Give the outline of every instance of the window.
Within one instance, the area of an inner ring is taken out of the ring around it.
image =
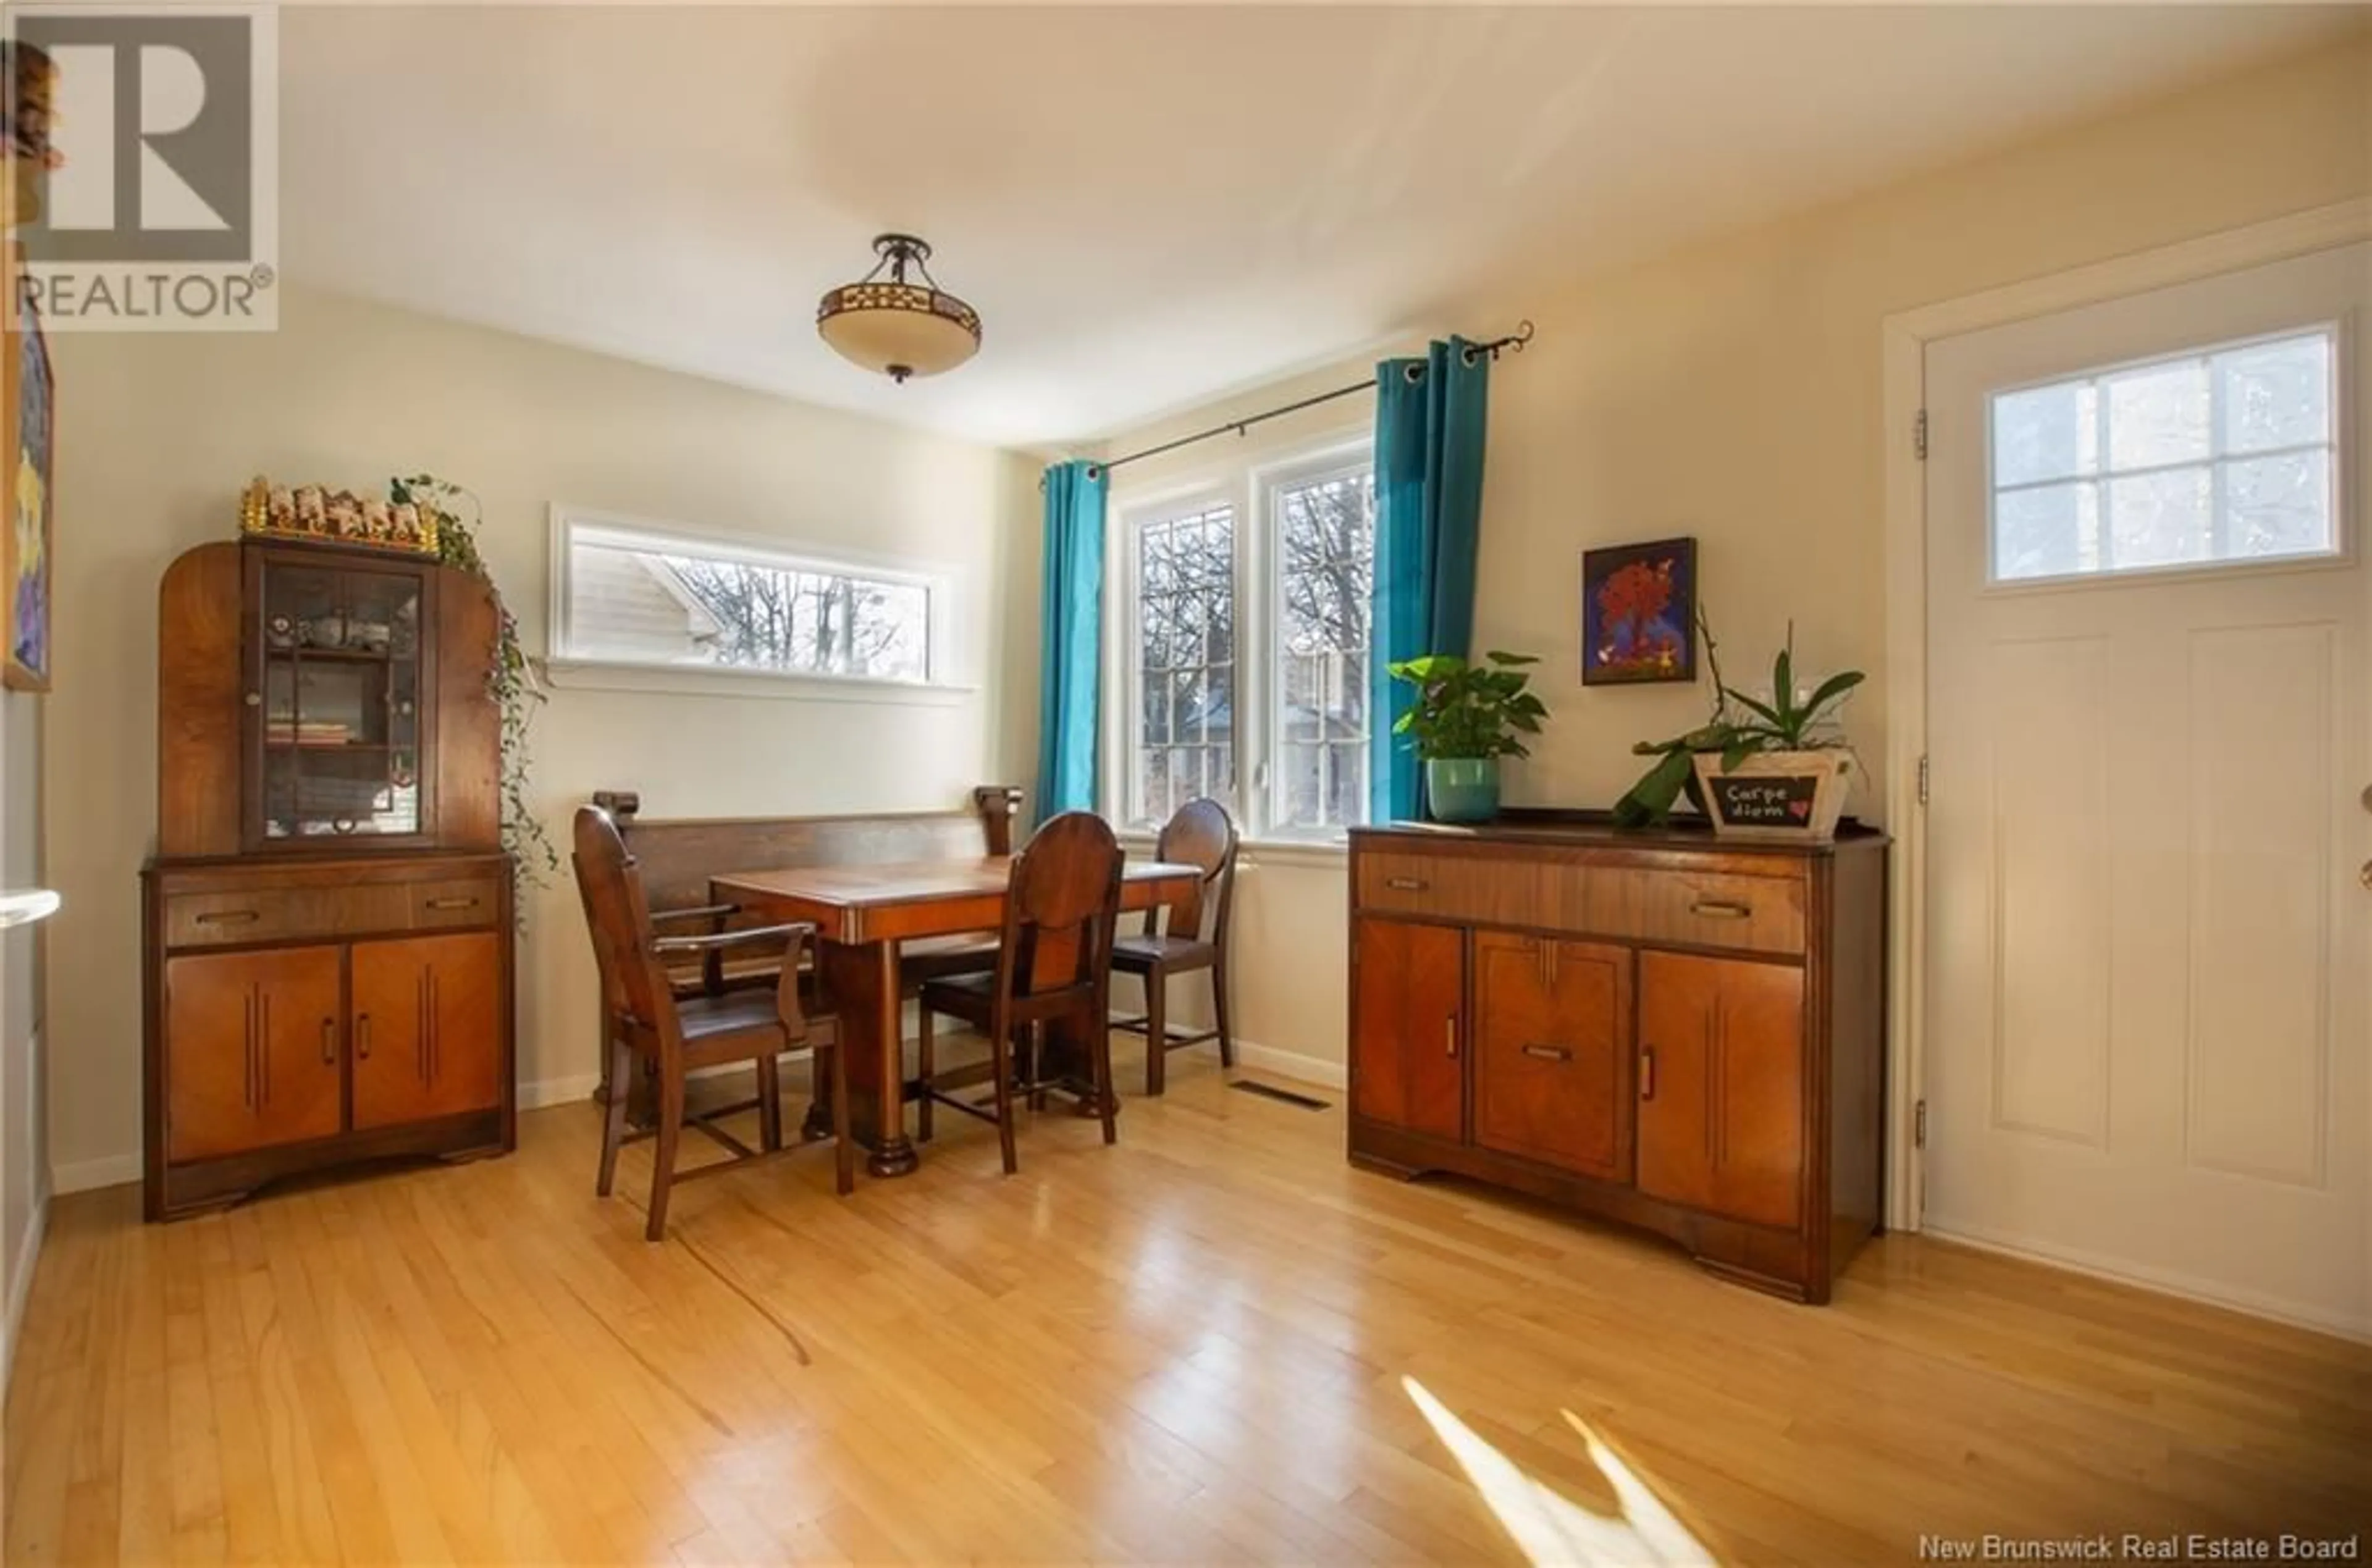
[[[2336,553],[2335,331],[2327,328],[2235,344],[1996,394],[1991,400],[1992,576],[1997,583]]]
[[[934,678],[946,586],[927,574],[828,562],[660,529],[562,516],[556,532],[555,656],[581,661],[921,683]]]
[[[1338,840],[1343,829],[1366,819],[1368,648],[1375,534],[1372,466],[1365,446],[1337,447],[1306,459],[1231,476],[1162,502],[1114,505],[1123,615],[1110,645],[1115,658],[1107,792],[1125,826],[1149,831],[1198,795],[1222,800],[1254,838]]]
[[[1136,679],[1139,715],[1128,813],[1134,822],[1159,824],[1178,807],[1201,796],[1232,803],[1236,797],[1234,519],[1232,507],[1217,505],[1185,515],[1151,517],[1134,531]]]
[[[1367,795],[1367,679],[1375,543],[1373,469],[1363,458],[1355,467],[1274,482],[1267,491],[1274,529],[1277,597],[1274,674],[1276,784],[1272,826],[1292,831],[1336,830],[1366,820]]]

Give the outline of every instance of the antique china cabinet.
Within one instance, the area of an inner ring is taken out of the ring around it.
[[[160,597],[157,853],[144,872],[145,1026],[145,1213],[154,1220],[224,1205],[278,1178],[386,1156],[472,1156],[507,1151],[514,1142],[513,952],[509,863],[500,850],[500,717],[488,684],[500,613],[486,585],[424,554],[434,538],[400,546],[250,538],[192,548],[167,570]]]

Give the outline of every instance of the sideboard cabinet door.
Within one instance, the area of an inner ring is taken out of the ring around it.
[[[1464,933],[1457,928],[1362,917],[1354,925],[1353,1108],[1363,1118],[1452,1141],[1463,1137]]]
[[[486,932],[355,944],[353,952],[354,1120],[358,1131],[494,1108],[500,1103],[501,935]]]
[[[1632,953],[1623,947],[1485,930],[1475,934],[1475,1142],[1482,1146],[1613,1181],[1629,1175]]]
[[[168,1137],[170,1158],[183,1160],[237,1154],[264,1147],[334,1136],[342,1131],[341,950],[333,945],[262,951],[175,957],[166,963],[164,1009],[169,1070]]]
[[[1649,1195],[1754,1223],[1791,1228],[1800,1223],[1803,1175],[1803,971],[1794,966],[1650,951],[1640,955],[1637,1157],[1637,1187]]]

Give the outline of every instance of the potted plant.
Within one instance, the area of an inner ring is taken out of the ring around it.
[[[1388,665],[1389,674],[1417,687],[1416,703],[1392,726],[1395,734],[1411,734],[1424,766],[1425,793],[1433,819],[1444,822],[1488,821],[1498,811],[1501,756],[1529,754],[1517,735],[1538,733],[1547,710],[1539,698],[1526,691],[1530,677],[1520,668],[1539,663],[1538,657],[1494,650],[1480,666],[1450,654],[1428,655]]]
[[[1837,722],[1836,705],[1866,678],[1860,670],[1839,671],[1804,695],[1796,681],[1792,630],[1774,661],[1769,702],[1758,699],[1724,683],[1709,625],[1699,621],[1715,688],[1715,709],[1707,724],[1668,741],[1639,743],[1634,751],[1659,759],[1614,807],[1618,825],[1640,826],[1665,822],[1683,792],[1723,836],[1825,840],[1832,837],[1856,762]]]

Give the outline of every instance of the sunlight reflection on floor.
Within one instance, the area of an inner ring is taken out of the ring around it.
[[[1668,1510],[1651,1489],[1581,1419],[1569,1411],[1561,1411],[1615,1496],[1615,1511],[1603,1514],[1576,1503],[1532,1477],[1462,1422],[1414,1378],[1403,1376],[1401,1386],[1501,1523],[1531,1563],[1621,1568],[1645,1564],[1712,1564],[1714,1555]]]

